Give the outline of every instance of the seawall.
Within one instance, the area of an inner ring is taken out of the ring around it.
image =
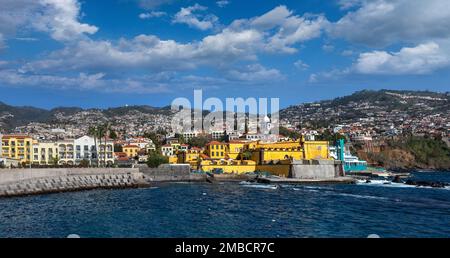
[[[6,197],[37,194],[95,189],[102,188],[130,188],[134,187],[147,186],[148,182],[144,180],[144,175],[136,168],[62,168],[60,169],[24,169],[0,170],[0,197]]]
[[[337,178],[344,175],[342,170],[342,166],[340,162],[332,160],[293,160],[289,178],[304,179],[330,179]]]
[[[173,165],[169,165],[165,164],[158,167],[159,168],[140,167],[139,170],[144,176],[145,180],[150,183],[153,182],[171,182],[182,181],[186,182],[205,181],[207,176],[203,175],[194,174],[190,173],[190,166],[186,164]]]

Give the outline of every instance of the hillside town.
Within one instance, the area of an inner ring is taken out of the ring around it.
[[[324,159],[332,159],[336,139],[343,138],[349,159],[373,161],[369,155],[380,153],[387,149],[389,141],[409,135],[437,139],[450,147],[450,130],[449,95],[432,93],[424,94],[384,91],[375,92],[363,91],[349,96],[333,100],[297,105],[281,110],[280,134],[276,142],[265,142],[259,133],[220,130],[200,131],[186,131],[178,134],[171,131],[171,120],[175,112],[150,108],[129,107],[105,110],[57,109],[49,121],[31,122],[8,130],[2,126],[2,152],[3,164],[12,167],[29,166],[131,166],[141,163],[147,163],[150,153],[156,153],[167,158],[166,162],[190,164],[193,170],[204,168],[208,170],[219,169],[233,171],[233,169],[212,166],[211,160],[226,161],[228,165],[244,164],[244,151],[248,160],[252,160],[255,166],[264,162],[288,160],[303,154],[303,158],[314,158],[305,152],[306,146],[314,142],[327,151],[317,156]],[[258,160],[257,150],[266,149],[291,149],[302,150],[302,154],[285,152],[269,159]],[[106,128],[100,135],[96,132],[92,132],[92,128],[97,128],[101,124]],[[14,114],[3,112],[2,119],[14,119]],[[211,146],[218,145],[220,152],[211,151]]]

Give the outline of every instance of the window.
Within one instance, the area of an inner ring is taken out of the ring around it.
[[[216,156],[219,156],[219,152],[216,152]]]
[[[85,145],[84,147],[84,151],[88,152],[87,151],[89,150],[89,146]]]

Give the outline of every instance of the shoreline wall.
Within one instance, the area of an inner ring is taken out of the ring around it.
[[[290,175],[291,178],[304,179],[330,179],[340,177],[343,172],[341,168],[342,164],[333,160],[293,160]]]
[[[144,175],[136,168],[63,168],[61,169],[6,169],[0,170],[0,197],[7,197],[28,195],[48,193],[86,190],[102,188],[131,188],[149,185],[144,179]]]
[[[206,181],[206,175],[198,175],[190,173],[190,164],[185,164],[173,165],[165,164],[158,167],[159,168],[140,167],[139,170],[144,176],[146,181],[151,182],[167,182],[182,181],[186,182],[201,181]]]

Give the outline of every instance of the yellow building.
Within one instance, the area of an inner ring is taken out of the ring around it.
[[[228,157],[231,159],[239,159],[241,158],[241,154],[245,151],[247,144],[246,142],[240,141],[232,141],[228,143],[227,150]]]
[[[225,173],[265,172],[284,177],[288,177],[292,160],[307,160],[330,159],[328,147],[329,143],[325,141],[292,141],[269,143],[262,143],[258,141],[256,142],[231,142],[227,144],[218,142],[212,142],[207,145],[206,152],[208,156],[200,162],[200,170],[207,171],[221,170]],[[251,156],[250,160],[242,160],[243,156],[242,154],[247,151],[251,152]]]
[[[178,164],[178,157],[176,156],[172,156],[168,157],[169,164]]]
[[[140,149],[138,146],[132,145],[128,145],[123,147],[123,152],[126,153],[127,157],[132,158],[136,157],[137,156]]]
[[[298,160],[304,158],[304,154],[302,146],[300,141],[287,142],[265,143],[251,143],[252,159],[258,164],[263,164],[267,163],[271,161],[284,160],[290,160],[294,159]]]
[[[321,159],[331,159],[329,152],[329,142],[325,141],[306,141],[303,143],[304,155],[304,159],[309,160],[316,159],[314,160]]]
[[[212,141],[206,145],[206,152],[208,156],[212,159],[223,159],[226,157],[227,151],[227,144],[225,143],[220,142],[216,141]]]
[[[58,160],[58,144],[54,142],[42,142],[34,141],[33,144],[33,156],[32,154],[33,160],[33,164],[40,165],[55,165],[57,164],[53,164]]]
[[[75,155],[74,154],[74,140],[72,139],[68,139],[64,140],[61,140],[57,142],[58,150],[58,154],[59,164],[62,165],[73,165],[75,164],[74,159]]]
[[[182,164],[190,164],[192,168],[197,169],[201,161],[202,151],[203,153],[202,149],[196,147],[192,147],[192,148],[186,151],[182,151],[178,152],[177,157],[177,163]]]
[[[2,156],[4,157],[18,160],[21,163],[30,163],[32,158],[32,152],[33,140],[31,137],[24,135],[4,135],[2,138]]]
[[[201,163],[201,170],[207,172],[211,172],[215,170],[222,170],[224,174],[225,173],[232,173],[239,174],[251,172],[255,172],[256,170],[256,164],[254,161],[250,160],[246,160],[242,161],[238,160],[203,160]]]

